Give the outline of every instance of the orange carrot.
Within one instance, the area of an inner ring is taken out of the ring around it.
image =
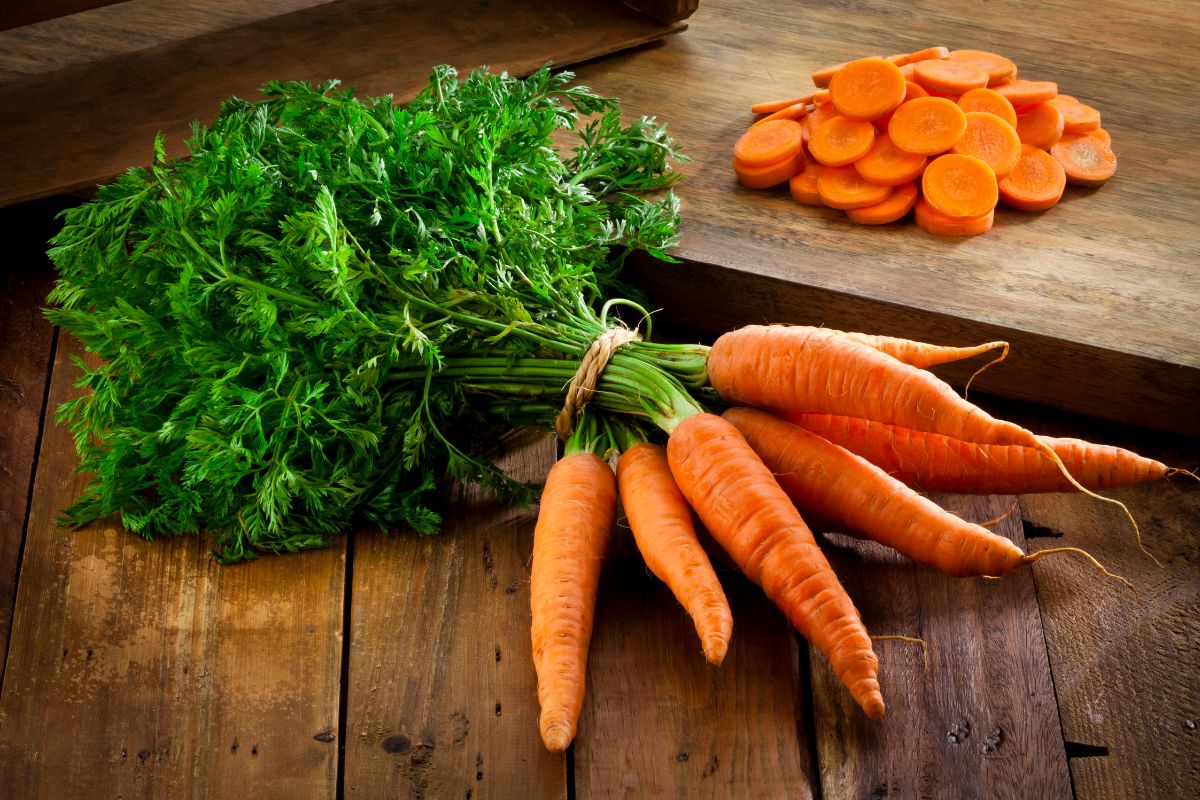
[[[914,367],[923,368],[962,360],[999,349],[1001,354],[988,364],[1002,362],[1009,352],[1009,344],[1004,341],[994,341],[972,346],[959,347],[955,346],[936,345],[902,338],[853,332],[834,331],[840,335],[883,352],[904,363]]]
[[[849,61],[822,68],[812,73],[812,81],[815,86],[820,89],[826,88],[830,83],[832,79],[840,70],[851,62]]]
[[[997,177],[991,167],[982,160],[973,156],[953,153],[940,156],[929,163],[922,177],[922,191],[924,199],[935,209],[945,215],[958,218],[977,217],[986,214],[994,208],[998,199]]]
[[[555,463],[547,477],[535,530],[531,571],[532,640],[534,665],[538,676],[539,726],[544,745],[553,752],[565,751],[574,736],[585,693],[586,664],[601,564],[615,513],[617,496],[615,476],[607,463],[589,452],[574,452]]]
[[[846,215],[854,223],[867,225],[882,225],[897,221],[905,216],[913,207],[917,198],[917,185],[915,181],[910,182],[895,187],[891,195],[880,203],[865,207],[846,209]]]
[[[891,112],[905,99],[905,78],[897,66],[883,59],[860,59],[848,63],[832,77],[829,86],[831,101],[840,114],[855,119],[870,120]]]
[[[957,102],[964,112],[979,111],[994,114],[1002,119],[1015,129],[1017,122],[1016,112],[1011,103],[1004,97],[992,89],[986,88],[977,88],[964,93]]]
[[[1034,145],[1046,151],[1059,141],[1064,131],[1064,119],[1062,113],[1050,103],[1039,103],[1022,109],[1018,114],[1016,130],[1022,143]]]
[[[906,89],[903,103],[920,97],[926,97],[930,95],[924,88],[910,80],[906,80],[905,85]],[[891,119],[894,114],[894,111],[883,115],[873,120],[876,129],[881,132],[886,132]]]
[[[959,218],[948,216],[937,210],[924,198],[919,198],[914,208],[914,219],[919,228],[931,234],[950,237],[971,236],[982,234],[990,230],[994,223],[994,209],[980,216]]]
[[[948,60],[927,60],[917,63],[914,74],[915,82],[931,92],[959,95],[971,89],[986,87],[989,81],[988,73],[975,65]]]
[[[837,115],[836,109],[830,104],[826,103],[816,105],[810,113],[801,121],[803,137],[805,143],[811,142],[813,133],[820,128],[823,124]]]
[[[805,164],[805,155],[803,149],[797,149],[794,154],[777,162],[761,166],[749,166],[742,163],[735,157],[732,163],[739,182],[748,188],[761,189],[772,187],[785,182],[802,170]]]
[[[819,89],[813,93],[813,104],[818,105],[829,104],[831,101],[831,95],[828,89]]]
[[[694,622],[706,659],[715,666],[721,664],[726,653],[732,629],[732,616],[724,593],[707,555],[699,543],[693,523],[691,509],[675,483],[663,448],[644,441],[623,452],[618,463],[617,476],[622,505],[638,547],[650,571],[668,586]]]
[[[1110,147],[1102,141],[1100,137],[1086,135],[1072,137],[1068,140],[1061,140],[1050,148],[1050,155],[1061,164],[1068,182],[1079,185],[1094,186],[1102,184],[1115,173],[1117,165],[1116,157]]]
[[[1000,199],[1008,206],[1025,211],[1043,210],[1051,207],[1057,203],[1065,190],[1066,178],[1063,166],[1047,152],[1032,145],[1022,145],[1022,155],[1016,166],[1000,180],[998,186]]]
[[[803,141],[802,130],[799,123],[791,120],[774,120],[757,126],[753,126],[740,137],[734,148],[734,157],[746,167],[761,167],[776,163],[792,156],[802,147]]]
[[[986,163],[997,176],[1004,175],[1015,166],[1021,155],[1021,141],[1016,130],[1004,120],[992,113],[979,111],[967,111],[967,130],[951,149],[952,153],[975,156]]]
[[[820,206],[824,205],[818,190],[818,180],[825,168],[815,161],[808,161],[801,172],[789,180],[789,190],[792,197],[798,202],[805,205]]]
[[[944,59],[948,57],[951,51],[947,48],[942,46],[934,46],[910,53],[890,56],[888,60],[900,67],[922,61],[932,59]]]
[[[1052,461],[1039,451],[1025,446],[981,445],[935,434],[840,415],[782,413],[782,417],[862,457],[905,484],[923,491],[987,494],[1012,494],[1077,491]],[[1052,448],[1081,486],[1097,491],[1162,479],[1172,472],[1166,465],[1122,448],[1074,439],[1039,436],[1041,440]]]
[[[967,64],[982,70],[988,74],[988,85],[995,85],[1015,77],[1017,70],[1016,64],[1006,57],[986,51],[966,49],[950,51],[947,57],[951,62]]]
[[[772,101],[758,103],[751,105],[751,112],[755,114],[771,114],[793,105],[807,105],[812,103],[813,96],[811,93],[806,95],[789,99]]]
[[[710,532],[748,578],[757,583],[808,641],[826,655],[833,669],[867,715],[875,720],[883,716],[885,707],[878,683],[878,662],[861,618],[800,515],[737,429],[721,417],[703,413],[686,417],[671,433],[667,448],[670,467],[680,489]]]
[[[907,152],[896,147],[887,133],[880,133],[875,138],[873,146],[869,152],[854,162],[853,166],[866,181],[882,186],[896,186],[916,180],[924,170],[928,160],[927,156]]]
[[[1101,128],[1101,116],[1098,110],[1081,102],[1072,96],[1061,94],[1045,102],[1060,111],[1064,119],[1064,133],[1085,133]]]
[[[875,139],[875,128],[869,121],[857,120],[840,115],[834,115],[813,131],[808,142],[808,149],[813,158],[825,166],[841,166],[852,163],[870,151]]]
[[[1081,136],[1090,136],[1095,138],[1107,145],[1111,148],[1112,141],[1110,132],[1102,128],[1097,129],[1081,133],[1065,133],[1060,141],[1069,141]]]
[[[799,120],[807,114],[807,104],[803,103],[797,103],[774,112],[753,123],[751,127],[766,123],[776,119],[780,119]]]
[[[1010,101],[1013,106],[1019,110],[1022,107],[1045,102],[1057,96],[1058,92],[1056,83],[1047,81],[1031,81],[1018,79],[1008,83],[994,86],[995,91]]]
[[[932,155],[946,151],[961,137],[966,127],[966,118],[964,112],[952,102],[944,98],[926,97],[914,99],[905,103],[893,113],[887,132],[895,145],[908,152],[926,155]]]
[[[826,167],[817,180],[818,193],[823,204],[831,208],[846,209],[870,206],[883,202],[892,192],[892,188],[869,183],[864,180],[853,166],[841,166],[837,167]]]

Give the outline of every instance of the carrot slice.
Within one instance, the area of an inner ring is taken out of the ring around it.
[[[1016,130],[1001,118],[988,112],[972,111],[966,112],[967,128],[963,135],[950,150],[954,153],[975,156],[988,164],[996,175],[1004,175],[1015,166],[1021,155],[1021,141]]]
[[[808,143],[809,151],[814,158],[825,166],[840,166],[852,163],[869,152],[874,142],[875,128],[869,121],[853,119],[836,114],[813,132]]]
[[[957,63],[968,64],[984,71],[989,75],[988,85],[995,85],[1015,76],[1017,69],[1016,64],[1006,57],[988,51],[968,49],[953,50],[947,55],[948,60]]]
[[[1112,141],[1111,136],[1107,130],[1100,128],[1095,130],[1082,133],[1064,133],[1059,142],[1069,142],[1079,137],[1088,136],[1095,138],[1107,145],[1111,148]]]
[[[944,59],[948,57],[951,51],[947,48],[943,46],[934,46],[917,51],[904,55],[902,63],[898,63],[897,66],[903,66],[907,64],[914,64],[920,61],[936,59]]]
[[[1018,113],[1016,130],[1022,143],[1031,144],[1047,150],[1061,139],[1064,129],[1064,119],[1062,113],[1055,107],[1046,102],[1033,105],[1023,109]]]
[[[976,88],[962,94],[957,103],[965,112],[977,111],[995,114],[1015,129],[1017,122],[1017,115],[1012,103],[1002,95],[990,88]]]
[[[928,233],[944,236],[971,236],[981,234],[991,229],[994,221],[994,209],[978,217],[968,218],[949,217],[936,210],[924,197],[917,199],[914,208],[914,217],[917,225]]]
[[[818,181],[820,176],[826,168],[815,161],[808,161],[801,172],[790,179],[789,188],[792,197],[798,202],[805,205],[820,206],[824,205],[818,190]]]
[[[906,89],[905,93],[904,102],[921,97],[926,97],[930,95],[924,88],[910,80],[906,80],[905,85]],[[885,132],[894,113],[894,111],[873,120],[878,131]]]
[[[813,94],[804,95],[804,96],[780,100],[757,103],[751,106],[751,112],[755,114],[771,114],[793,105],[802,104],[812,104]]]
[[[1045,151],[1032,145],[1022,144],[1022,157],[1013,169],[999,181],[999,197],[1006,205],[1024,211],[1044,210],[1056,204],[1062,196],[1066,183],[1064,167],[1055,158]]]
[[[988,73],[974,65],[945,60],[925,60],[917,63],[914,74],[916,82],[931,92],[946,94],[961,94],[971,89],[985,87],[988,83]]]
[[[856,119],[870,120],[890,112],[903,102],[905,93],[905,79],[897,66],[883,59],[876,58],[853,61],[846,65],[833,76],[829,85],[831,101],[840,114]]]
[[[913,81],[914,79],[917,62],[913,62],[902,65],[900,68],[902,74],[907,81]]]
[[[847,65],[853,61],[848,61],[822,68],[812,73],[812,81],[815,86],[822,89],[828,86],[834,75]]]
[[[866,182],[852,166],[826,167],[820,175],[817,182],[819,195],[823,204],[832,208],[845,209],[875,205],[887,199],[893,191],[890,187],[880,186]]]
[[[734,146],[734,156],[744,165],[749,167],[764,166],[778,162],[792,155],[802,147],[803,141],[802,129],[799,123],[792,120],[774,120],[757,126],[753,126],[742,135]]]
[[[810,142],[813,134],[816,130],[820,128],[823,124],[837,115],[836,109],[830,104],[826,103],[816,105],[812,111],[805,117],[801,120],[803,138],[805,143]]]
[[[803,148],[775,163],[762,166],[746,165],[735,157],[733,161],[733,167],[740,183],[748,188],[755,189],[765,189],[787,181],[802,170],[805,164],[805,156]]]
[[[899,149],[892,141],[887,132],[876,135],[874,144],[869,152],[854,162],[853,166],[866,181],[885,186],[896,186],[915,180],[925,169],[929,157]]]
[[[1050,155],[1062,165],[1068,182],[1079,185],[1094,186],[1102,184],[1114,174],[1117,166],[1116,157],[1111,148],[1097,137],[1089,136],[1079,136],[1067,141],[1060,141],[1050,148]]]
[[[932,155],[948,150],[960,138],[966,127],[965,113],[954,103],[944,98],[924,97],[906,102],[894,113],[888,127],[888,134],[897,147],[908,152],[926,155]]]
[[[846,214],[849,219],[857,224],[872,225],[879,225],[891,223],[904,217],[915,205],[917,198],[917,183],[913,181],[896,187],[888,198],[876,205],[857,208],[846,209]]]
[[[797,103],[774,112],[753,123],[751,127],[761,125],[776,119],[781,119],[798,120],[804,117],[807,113],[808,107],[806,103]]]
[[[992,88],[1011,102],[1014,108],[1018,108],[1045,102],[1058,95],[1057,83],[1046,81],[1031,81],[1018,79]]]
[[[922,194],[929,204],[945,215],[958,218],[972,218],[984,215],[995,207],[998,199],[998,188],[995,174],[987,163],[974,156],[958,154],[945,154],[931,161],[922,176]]]
[[[1101,125],[1101,116],[1098,110],[1079,101],[1073,97],[1061,94],[1045,102],[1060,111],[1064,119],[1064,133],[1084,133],[1098,129]]]

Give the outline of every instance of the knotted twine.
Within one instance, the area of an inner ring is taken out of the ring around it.
[[[601,376],[610,359],[619,347],[641,338],[636,331],[620,327],[608,329],[593,341],[584,355],[579,367],[568,385],[563,407],[555,418],[556,431],[560,439],[565,443],[570,437],[576,422],[586,404],[595,392]]]

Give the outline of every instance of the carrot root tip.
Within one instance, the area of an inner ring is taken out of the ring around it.
[[[1031,564],[1045,556],[1060,553],[1072,553],[1080,555],[1090,562],[1097,570],[1107,577],[1121,582],[1132,591],[1136,599],[1140,600],[1140,596],[1132,582],[1124,577],[1111,572],[1106,568],[1093,556],[1083,549],[1075,547],[1057,547],[1043,550],[1028,554],[1021,560],[1026,564]]]

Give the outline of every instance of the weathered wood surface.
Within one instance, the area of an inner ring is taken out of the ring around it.
[[[679,188],[685,220],[679,267],[644,266],[634,273],[666,315],[697,329],[715,332],[743,322],[799,322],[960,343],[1007,337],[1016,345],[1008,363],[979,377],[976,390],[1043,402],[1086,414],[1200,435],[1194,399],[1200,395],[1200,270],[1199,183],[1194,179],[1200,84],[1184,75],[1190,68],[1177,54],[1195,51],[1200,39],[1200,4],[1178,0],[1153,5],[1127,0],[1085,6],[1071,0],[995,4],[860,2],[753,3],[710,0],[689,19],[689,31],[656,47],[599,60],[577,70],[582,82],[623,98],[630,114],[652,114],[665,121],[693,159]],[[1100,108],[1121,162],[1116,176],[1099,190],[1069,188],[1063,203],[1039,215],[1000,209],[992,232],[966,240],[932,237],[910,223],[879,227],[854,226],[839,212],[800,206],[783,189],[756,191],[739,188],[730,165],[732,146],[751,120],[750,102],[802,94],[814,69],[857,56],[903,52],[931,45],[999,50],[1015,60],[1026,77],[1057,80],[1060,89]]]
[[[0,7],[0,30],[8,29],[74,14],[83,11],[120,2],[120,0],[40,0],[35,3],[6,3]]]
[[[550,0],[491,0],[483,10],[474,5],[372,0],[340,0],[172,43],[0,84],[0,108],[5,109],[4,125],[0,125],[0,205],[88,187],[112,179],[130,166],[149,163],[155,134],[164,132],[169,156],[184,155],[192,121],[211,119],[222,100],[232,95],[252,97],[266,80],[322,81],[336,77],[365,95],[394,94],[399,101],[411,97],[426,84],[432,67],[445,62],[465,71],[481,65],[520,74],[531,72],[548,62],[570,64],[653,40],[684,28],[684,23],[659,23],[623,5],[602,0],[585,0],[565,7]]]
[[[823,797],[832,800],[878,797],[1069,798],[1071,787],[1032,574],[1026,569],[999,580],[957,579],[915,564],[883,546],[834,535],[834,546],[825,548],[872,635],[902,635],[924,639],[927,652],[910,642],[887,640],[876,642],[887,714],[879,723],[862,716],[820,653],[812,653],[816,735]],[[943,506],[965,519],[980,522],[1001,516],[1011,508],[1015,498],[942,496],[936,498]],[[1017,511],[998,524],[995,530],[1025,547]],[[1088,575],[1096,593],[1118,591]]]
[[[77,531],[56,526],[55,516],[77,496],[86,478],[72,471],[77,463],[69,430],[49,423],[42,440],[8,658],[0,700],[0,784],[10,798],[115,797],[238,797],[252,787],[255,798],[331,798],[336,788],[344,553],[337,548],[223,568],[212,559],[201,536],[149,543],[125,533],[111,520]],[[73,339],[62,337],[56,352],[49,402],[51,410],[73,393],[77,368],[67,359],[82,352]]]

